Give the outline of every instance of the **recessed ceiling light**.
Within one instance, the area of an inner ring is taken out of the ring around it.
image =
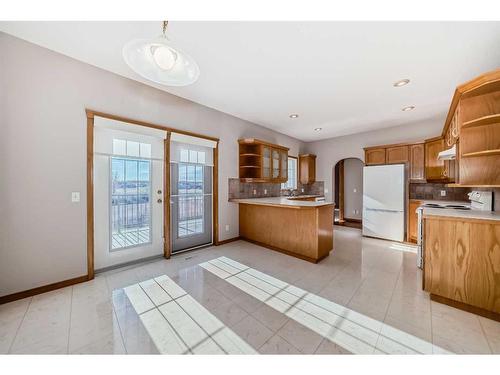
[[[393,84],[394,87],[401,87],[406,85],[411,81],[408,79],[403,79],[398,81]]]
[[[320,131],[323,129],[320,127],[316,128],[313,129],[316,131]]]
[[[292,114],[288,116],[293,119],[300,117],[299,116],[298,114],[297,114]]]
[[[416,108],[414,107],[416,106],[408,106],[403,108],[402,107],[402,111],[410,111]]]

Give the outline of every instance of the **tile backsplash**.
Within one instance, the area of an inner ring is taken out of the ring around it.
[[[288,190],[281,190],[281,183],[254,183],[242,182],[237,178],[228,178],[229,196],[229,200],[234,199],[256,198],[269,197],[277,197],[281,195],[288,195]],[[305,185],[298,183],[297,193],[303,195],[324,195],[324,181],[318,181],[314,183]]]
[[[299,181],[298,184],[296,191],[295,189],[294,191],[301,195],[317,195],[324,196],[324,181],[316,181],[316,182],[309,184],[301,184]],[[282,195],[288,195],[288,190],[282,190]]]
[[[436,183],[420,183],[418,184],[410,184],[410,199],[435,200],[458,201],[469,201],[467,195],[471,190],[471,188],[460,188],[448,187],[444,184]],[[446,196],[441,196],[441,190],[446,192]]]

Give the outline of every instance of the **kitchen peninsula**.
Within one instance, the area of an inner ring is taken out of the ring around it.
[[[231,201],[239,204],[239,230],[241,238],[268,248],[312,262],[316,263],[328,256],[333,247],[333,228],[334,202],[321,202],[290,199],[283,197],[271,197],[266,198],[235,199]]]

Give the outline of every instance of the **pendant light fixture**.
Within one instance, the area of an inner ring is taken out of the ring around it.
[[[123,57],[128,66],[138,74],[144,78],[157,83],[170,86],[185,86],[193,83],[199,78],[199,68],[194,59],[172,44],[167,36],[167,31],[168,21],[163,21],[162,35],[156,38],[148,39],[134,39],[127,43],[123,48]]]

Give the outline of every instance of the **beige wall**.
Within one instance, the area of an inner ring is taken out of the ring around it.
[[[360,159],[354,158],[349,158],[344,160],[344,217],[352,219],[362,219],[363,186],[363,168],[364,164]]]
[[[219,201],[220,240],[238,236],[238,206],[228,202],[228,178],[238,176],[237,139],[241,137],[255,137],[289,147],[291,155],[297,155],[302,145],[300,141],[234,117],[80,62],[0,32],[0,119],[1,123],[0,158],[0,296],[79,276],[86,274],[86,126],[85,107],[105,112],[188,130],[220,138]],[[71,203],[71,191],[80,191],[81,203]],[[230,224],[230,231],[225,231],[225,224]]]
[[[317,155],[316,175],[316,179],[325,182],[325,195],[328,200],[332,200],[332,196],[334,186],[333,182],[334,166],[340,160],[347,158],[358,158],[364,162],[364,147],[387,144],[402,142],[411,142],[426,139],[440,134],[444,123],[444,114],[442,117],[422,122],[410,124],[340,137],[313,142],[305,143],[305,151]]]

